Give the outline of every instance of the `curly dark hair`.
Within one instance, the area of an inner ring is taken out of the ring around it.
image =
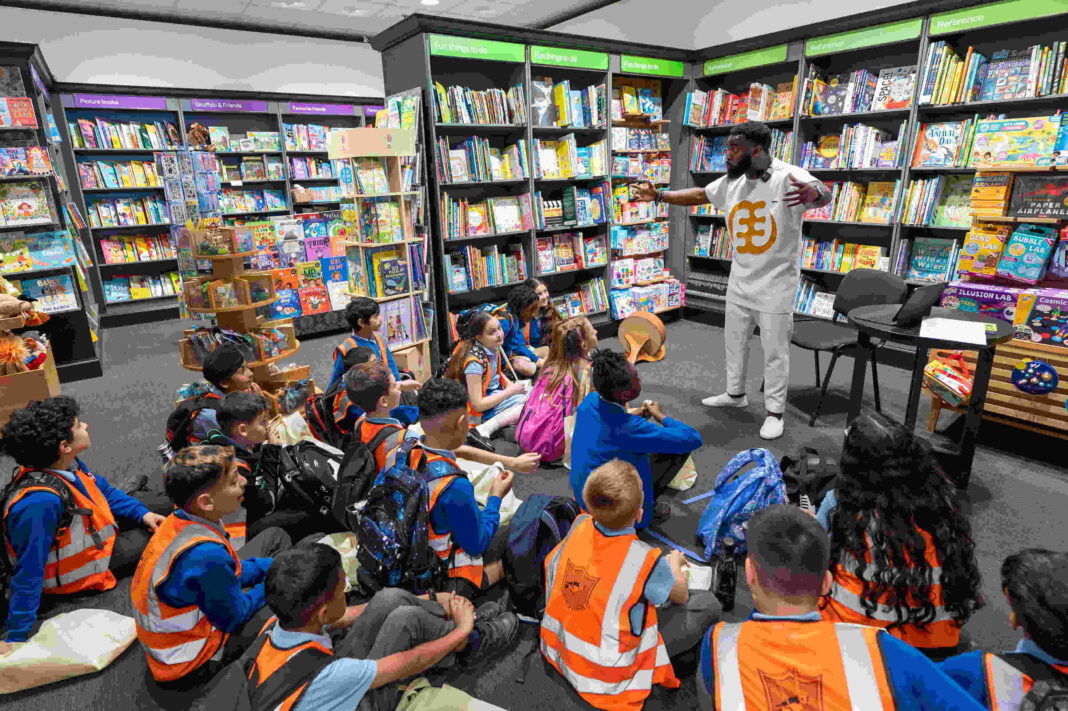
[[[897,619],[890,627],[912,624],[922,629],[935,620],[936,611],[930,595],[934,581],[923,531],[937,547],[933,552],[941,567],[940,583],[944,608],[958,625],[962,625],[984,604],[980,591],[981,582],[970,525],[958,505],[956,488],[939,467],[927,443],[902,425],[879,413],[865,412],[847,430],[836,486],[838,505],[830,517],[831,569],[855,567],[853,562],[871,560],[863,571],[850,570],[863,582],[861,600],[865,613],[871,616],[881,603],[892,607]]]
[[[740,136],[754,146],[760,146],[766,152],[770,150],[772,135],[768,126],[763,123],[750,121],[733,126],[728,134],[732,135],[736,135]]]
[[[468,394],[466,388],[455,380],[441,377],[430,379],[419,388],[418,395],[418,404],[420,420],[432,418],[445,413],[460,409],[466,409],[468,402]]]
[[[1005,591],[1010,605],[1027,635],[1040,647],[1049,654],[1059,659],[1068,658],[1068,553],[1031,548],[1008,556],[1001,565],[1001,587]]]
[[[9,421],[0,432],[0,448],[20,466],[38,468],[49,467],[60,458],[60,446],[62,442],[72,440],[74,422],[80,411],[77,402],[69,396],[59,396],[33,402],[13,413]]]
[[[508,311],[517,317],[523,310],[540,301],[534,287],[521,283],[513,288],[509,293],[507,301]]]
[[[603,399],[623,405],[629,402],[640,394],[640,381],[636,371],[623,354],[618,352],[606,349],[597,349],[591,353],[591,384]]]

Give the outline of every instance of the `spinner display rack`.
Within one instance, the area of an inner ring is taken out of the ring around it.
[[[60,380],[66,382],[101,376],[102,366],[97,334],[99,328],[97,312],[86,297],[91,279],[92,264],[85,261],[85,246],[89,241],[88,230],[76,223],[67,205],[73,203],[68,176],[77,179],[65,164],[56,141],[49,128],[49,115],[58,123],[62,114],[55,95],[52,75],[37,46],[17,43],[0,43],[0,65],[17,67],[27,96],[32,101],[37,127],[0,127],[0,146],[27,145],[45,147],[52,167],[51,174],[36,176],[13,176],[3,178],[4,184],[33,180],[47,185],[52,206],[53,223],[21,227],[0,228],[0,233],[20,230],[29,232],[66,230],[73,240],[76,264],[3,273],[8,280],[65,275],[70,281],[77,303],[75,307],[51,313],[48,322],[28,330],[39,331],[47,336]]]

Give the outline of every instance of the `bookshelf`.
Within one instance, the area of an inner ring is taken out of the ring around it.
[[[24,119],[0,128],[0,146],[4,151],[4,178],[0,186],[5,205],[25,195],[48,203],[37,220],[25,215],[11,215],[4,209],[0,236],[3,276],[25,293],[38,299],[38,310],[49,314],[49,321],[31,330],[46,334],[59,379],[66,382],[102,375],[101,357],[98,345],[98,315],[88,297],[89,274],[93,262],[85,247],[89,234],[69,188],[69,170],[58,148],[63,136],[56,126],[58,109],[52,76],[38,49],[32,45],[0,42],[0,66],[4,71],[0,97],[12,117],[12,98]]]
[[[335,209],[339,206],[344,190],[343,183],[339,182],[340,168],[332,163],[328,156],[329,131],[336,129],[345,129],[367,125],[367,115],[364,107],[351,104],[336,104],[291,101],[280,103],[281,124],[285,162],[284,174],[289,176],[288,188],[294,211]]]

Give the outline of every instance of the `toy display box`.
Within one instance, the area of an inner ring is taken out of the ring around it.
[[[973,283],[961,281],[955,281],[946,286],[941,298],[941,306],[945,308],[977,313],[1004,321],[1011,324],[1016,314],[1018,298],[1023,289],[990,284]]]
[[[1068,348],[1068,290],[1054,289],[1036,289],[1022,292],[1019,296],[1014,319],[1015,338],[1023,340]]]

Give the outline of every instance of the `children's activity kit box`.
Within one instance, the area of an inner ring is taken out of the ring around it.
[[[978,313],[1013,324],[1016,339],[1068,348],[1068,290],[1045,288],[1023,289],[1000,285],[954,281],[947,286],[941,298],[941,305],[946,308]]]

